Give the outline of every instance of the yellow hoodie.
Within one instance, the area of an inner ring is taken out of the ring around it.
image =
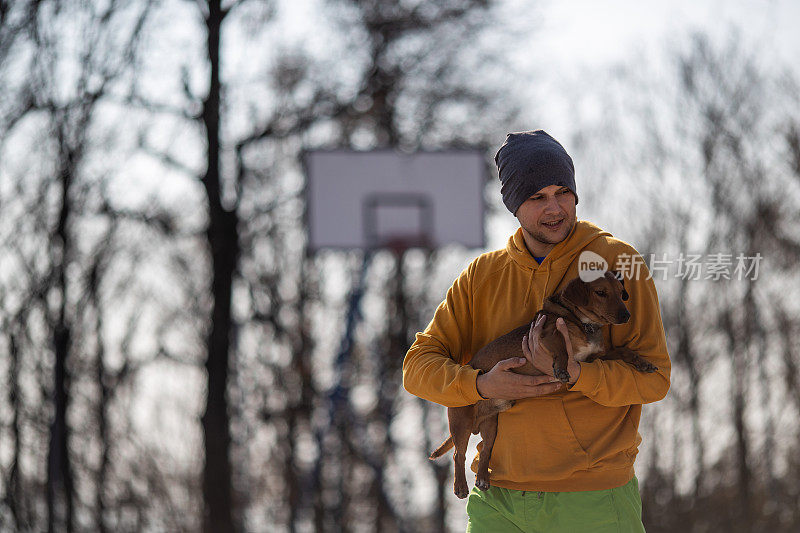
[[[490,463],[492,485],[518,490],[553,491],[599,490],[623,485],[633,477],[633,465],[641,439],[638,430],[642,404],[661,400],[669,389],[670,364],[655,286],[639,253],[630,245],[586,221],[577,221],[567,238],[554,247],[539,266],[526,248],[521,229],[511,236],[505,249],[481,254],[456,279],[424,332],[418,333],[403,362],[403,383],[406,390],[417,396],[450,407],[472,404],[482,399],[475,388],[478,371],[466,365],[474,353],[494,339],[530,321],[548,296],[561,289],[578,274],[578,257],[582,251],[591,251],[605,258],[610,268],[624,272],[631,318],[626,324],[603,327],[605,346],[626,346],[658,367],[657,373],[642,374],[620,360],[584,362],[577,382],[553,394],[521,400],[498,417],[498,432]],[[477,456],[471,470],[477,471]],[[639,263],[638,276],[632,267]]]

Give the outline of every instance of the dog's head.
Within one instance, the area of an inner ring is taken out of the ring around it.
[[[585,282],[578,277],[571,281],[561,293],[561,297],[577,307],[595,323],[604,324],[621,324],[627,322],[631,315],[624,303],[629,297],[624,285],[624,278],[617,271],[606,271],[604,275],[591,282]]]

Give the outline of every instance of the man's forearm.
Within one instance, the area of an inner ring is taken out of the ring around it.
[[[619,360],[599,360],[579,363],[580,371],[575,383],[570,386],[569,390],[581,392],[599,404],[611,407],[649,403],[661,400],[666,394],[669,388],[669,360],[661,364],[666,364],[666,368],[659,367],[655,373],[642,373],[635,369],[629,364]]]
[[[456,407],[473,404],[483,399],[477,390],[476,381],[479,371],[467,365],[460,365],[447,356],[436,352],[427,347],[416,345],[409,350],[403,363],[403,386],[410,393],[427,400],[449,407]]]

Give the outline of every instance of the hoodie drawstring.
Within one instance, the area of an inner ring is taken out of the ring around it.
[[[534,282],[534,278],[536,271],[537,270],[531,269],[531,273],[529,279],[529,284],[526,293],[524,302],[527,306],[530,302],[530,297],[532,290],[532,289]]]

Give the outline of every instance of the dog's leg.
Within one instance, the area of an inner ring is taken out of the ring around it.
[[[472,431],[480,432],[483,442],[479,460],[478,471],[476,478],[476,486],[482,490],[487,490],[490,485],[490,480],[488,467],[497,433],[498,418],[498,414],[511,408],[516,402],[512,400],[493,399],[476,403],[475,416],[475,426]]]
[[[568,360],[568,355],[565,346],[563,350],[556,351],[553,355],[553,367],[554,377],[564,383],[568,383],[570,379],[570,376],[567,370]],[[559,337],[560,333],[558,333]]]
[[[652,373],[659,369],[654,365],[626,347],[615,347],[609,352],[603,355],[602,358],[606,360],[622,360],[627,363],[632,365],[636,370],[645,373]]]
[[[498,415],[496,414],[485,418],[481,423],[479,427],[481,436],[483,440],[483,445],[481,450],[476,478],[476,487],[484,491],[488,490],[490,486],[490,478],[488,470],[489,463],[497,433]]]
[[[474,421],[475,405],[452,408],[448,408],[448,418],[449,426],[455,449],[454,454],[454,492],[456,496],[463,499],[468,495],[469,491],[465,474],[465,469],[466,453]]]

